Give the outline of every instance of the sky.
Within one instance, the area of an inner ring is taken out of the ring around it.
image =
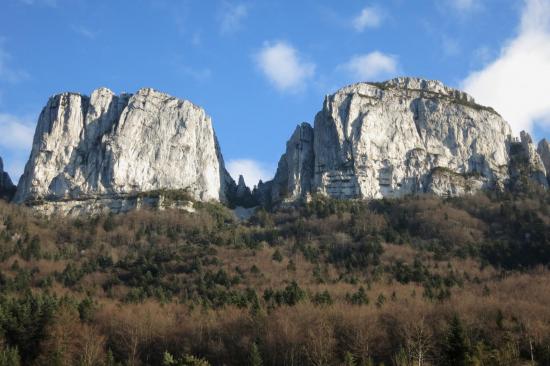
[[[315,115],[321,108],[325,96],[348,84],[361,81],[380,81],[399,76],[413,76],[440,80],[450,86],[466,90],[480,103],[494,107],[511,125],[515,134],[527,129],[537,141],[550,135],[550,0],[276,0],[252,1],[210,0],[0,0],[0,156],[13,180],[17,181],[29,156],[37,117],[50,96],[67,90],[88,95],[96,88],[107,87],[116,93],[133,92],[143,87],[151,87],[199,105],[212,117],[227,168],[234,177],[243,174],[248,185],[272,178],[287,141],[297,124],[306,121],[312,123]]]

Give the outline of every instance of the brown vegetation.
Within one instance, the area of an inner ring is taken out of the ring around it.
[[[90,218],[40,218],[23,208],[0,202],[0,365],[69,365],[258,365],[438,365],[550,365],[550,234],[549,197],[474,197],[446,200],[428,197],[366,203],[333,201],[319,198],[304,207],[269,213],[261,211],[248,222],[238,223],[223,206],[199,203],[195,214],[173,211],[139,211],[117,216],[109,215]]]

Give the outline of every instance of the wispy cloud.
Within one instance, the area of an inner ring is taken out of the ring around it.
[[[56,0],[18,0],[19,2],[24,4],[27,5],[43,5],[51,7],[57,7],[58,5],[58,1]]]
[[[383,53],[379,51],[375,51],[367,54],[353,56],[349,61],[339,66],[338,68],[347,71],[354,79],[354,81],[366,81],[393,76],[397,73],[399,68],[397,56]]]
[[[178,68],[179,72],[185,76],[191,77],[197,81],[202,82],[207,80],[211,78],[212,74],[212,70],[210,68],[206,67],[201,68],[197,68],[187,65],[179,65]]]
[[[463,11],[469,11],[475,9],[479,4],[481,0],[448,0],[451,6],[458,10]]]
[[[239,30],[242,26],[242,21],[247,17],[248,13],[248,8],[246,4],[238,3],[223,2],[221,7],[220,16],[220,32],[223,34],[230,34],[235,32]]]
[[[0,147],[11,150],[30,150],[32,143],[34,131],[34,123],[27,119],[4,113],[0,113],[0,131],[3,131],[0,135]]]
[[[0,81],[11,83],[16,83],[29,78],[29,74],[25,71],[19,68],[12,66],[12,57],[10,53],[6,49],[4,44],[6,39],[0,38]]]
[[[299,92],[305,88],[308,80],[313,77],[315,70],[315,64],[310,62],[304,61],[295,48],[287,42],[282,41],[273,42],[265,42],[263,48],[255,56],[255,60],[258,67],[267,78],[275,87],[281,91]]]
[[[475,67],[484,66],[485,66],[493,60],[495,56],[493,51],[490,47],[486,46],[481,46],[474,50],[473,55],[472,63]]]
[[[354,18],[352,22],[354,28],[357,32],[361,32],[368,28],[375,28],[380,26],[383,20],[384,16],[383,12],[378,8],[373,6],[369,6],[362,9],[359,15]]]
[[[470,20],[473,15],[479,14],[480,11],[484,10],[486,0],[432,0],[436,8],[438,9],[442,16],[446,17],[451,16],[459,19],[463,21],[466,20]]]
[[[200,32],[194,32],[192,36],[190,41],[193,46],[200,46],[202,43],[202,37]]]
[[[267,164],[251,159],[231,159],[226,165],[227,170],[236,181],[240,175],[243,175],[246,184],[250,187],[256,186],[261,179],[264,183],[265,182],[273,177],[274,168]]]
[[[446,35],[442,35],[442,46],[443,54],[448,57],[455,56],[459,54],[461,50],[461,47],[459,41],[455,38]]]
[[[498,57],[481,69],[473,72],[462,82],[462,87],[476,98],[480,103],[492,106],[510,123],[515,133],[524,130],[532,131],[535,122],[546,128],[550,127],[550,99],[548,95],[548,85],[550,85],[550,0],[525,0],[518,33],[514,38],[507,41],[502,48]]]
[[[88,28],[81,25],[76,26],[75,24],[73,27],[72,25],[72,30],[76,33],[82,36],[91,40],[97,39],[96,38],[99,33],[99,31],[94,31]]]

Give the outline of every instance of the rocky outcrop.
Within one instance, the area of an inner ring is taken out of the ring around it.
[[[540,157],[543,164],[545,168],[547,175],[547,179],[550,184],[550,143],[546,139],[542,139],[539,143],[537,148],[537,152]]]
[[[122,207],[140,206],[139,200],[146,192],[154,192],[155,199],[159,197],[159,192],[183,192],[192,199],[202,201],[224,201],[226,188],[235,184],[226,171],[210,118],[204,110],[188,101],[178,99],[151,89],[141,89],[133,95],[127,94],[116,95],[108,89],[101,88],[94,91],[90,97],[74,93],[64,93],[52,97],[41,112],[35,134],[30,158],[26,166],[15,197],[15,202],[44,206],[46,212],[57,212],[59,207],[77,207],[76,212],[85,211],[88,206],[94,211],[104,208],[120,212]]]
[[[350,85],[325,98],[322,110],[316,116],[313,130],[307,125],[301,125],[297,131],[311,131],[302,143],[297,145],[297,132],[290,139],[274,180],[263,184],[263,189],[270,191],[273,202],[295,201],[311,192],[341,199],[364,199],[401,196],[418,193],[432,193],[443,196],[456,196],[474,192],[481,189],[504,189],[509,179],[510,148],[512,141],[510,126],[493,109],[479,105],[469,94],[444,86],[441,82],[412,78],[398,78],[382,83],[361,83]],[[547,184],[540,178],[544,168],[528,136],[521,136],[533,173],[532,178],[540,184]],[[308,142],[313,136],[313,146]]]
[[[548,188],[548,181],[546,175],[546,170],[542,159],[529,134],[522,131],[519,139],[513,139],[510,144],[509,175],[508,190],[512,192],[518,192],[535,189],[539,187]]]
[[[286,151],[279,160],[278,166],[275,177],[268,187],[262,184],[258,184],[258,190],[263,202],[295,201],[312,190],[312,179],[314,171],[314,152],[313,150],[314,138],[313,128],[307,123],[302,123],[297,127],[286,145]]]
[[[524,155],[525,163],[529,170],[528,175],[529,178],[540,185],[547,187],[548,186],[548,182],[546,178],[546,169],[541,157],[537,151],[537,148],[534,144],[530,135],[526,131],[521,131],[520,136],[520,140],[522,147],[522,152]]]
[[[7,172],[4,171],[3,162],[2,158],[0,158],[0,199],[8,200],[9,202],[15,193],[16,188],[12,181]]]
[[[243,176],[239,174],[238,182],[236,186],[231,186],[230,191],[228,195],[228,201],[229,205],[233,207],[250,208],[258,205],[258,201],[256,199],[252,194],[251,190],[246,184]]]

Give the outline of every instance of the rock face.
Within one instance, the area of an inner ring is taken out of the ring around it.
[[[6,200],[11,200],[11,199],[15,193],[16,188],[12,181],[7,172],[4,171],[3,162],[2,158],[0,158],[0,198]]]
[[[289,140],[286,153],[282,157],[274,180],[263,184],[259,196],[264,197],[270,192],[272,202],[292,202],[310,193],[317,193],[339,199],[364,199],[399,196],[427,192],[443,196],[457,196],[483,189],[504,189],[509,179],[510,148],[512,141],[510,126],[493,109],[476,104],[473,98],[465,93],[445,86],[441,82],[410,78],[398,78],[382,83],[358,83],[344,88],[326,98],[322,109],[316,116],[313,130],[307,123],[300,125]],[[541,184],[546,184],[544,166],[529,137],[525,133],[522,137],[522,143],[534,172],[533,178]]]
[[[127,94],[116,95],[105,87],[94,91],[90,97],[73,93],[64,93],[52,97],[41,112],[34,138],[31,155],[19,184],[14,200],[19,203],[41,204],[46,212],[58,212],[67,213],[65,208],[76,206],[72,211],[86,211],[87,206],[94,211],[104,208],[121,212],[140,204],[136,197],[146,192],[161,191],[184,191],[193,199],[203,201],[224,201],[226,188],[235,184],[226,171],[210,118],[204,110],[185,100],[181,100],[151,89],[141,89],[133,95]]]
[[[314,171],[314,134],[313,129],[308,123],[303,123],[297,127],[286,145],[286,151],[280,159],[275,177],[269,185],[268,194],[264,193],[260,201],[264,203],[278,202],[283,197],[290,201],[294,201],[311,191],[312,178]],[[258,185],[260,191],[265,189],[262,185]]]
[[[151,89],[142,89],[134,94],[117,95],[105,88],[98,89],[89,97],[73,93],[64,93],[51,97],[39,118],[30,157],[13,201],[30,205],[43,212],[67,214],[108,210],[121,212],[140,207],[176,207],[190,210],[189,200],[225,202],[234,207],[270,206],[295,202],[316,193],[340,199],[369,199],[423,193],[431,193],[443,196],[458,196],[484,189],[522,189],[533,184],[547,188],[550,169],[550,144],[544,140],[536,148],[528,133],[522,133],[519,140],[512,137],[510,126],[491,108],[478,105],[471,96],[435,81],[412,78],[399,78],[381,83],[361,83],[350,85],[325,98],[322,110],[315,116],[314,128],[307,123],[300,124],[289,139],[273,180],[259,183],[253,193],[241,178],[237,185],[226,171],[211,121],[204,110],[187,101],[178,99]],[[2,174],[2,184],[10,187],[11,181]]]
[[[542,139],[539,143],[538,146],[537,151],[545,168],[547,175],[547,179],[550,184],[550,144],[546,139]]]
[[[524,155],[525,165],[529,169],[528,176],[533,181],[543,186],[548,187],[548,182],[546,176],[546,169],[540,156],[534,144],[530,135],[527,132],[523,131],[520,134],[520,140],[522,149],[522,154]]]
[[[241,175],[239,175],[238,182],[237,186],[231,185],[228,191],[228,202],[231,206],[235,206],[243,208],[249,208],[257,206],[257,200],[253,197],[250,189],[245,183],[244,177]]]

